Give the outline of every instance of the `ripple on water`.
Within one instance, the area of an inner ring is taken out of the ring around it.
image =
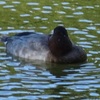
[[[87,91],[85,90],[89,89],[89,86],[85,85],[71,85],[73,86],[68,86],[68,89],[71,89],[77,92],[79,91],[80,92]]]
[[[79,19],[79,22],[90,23],[94,22],[91,20],[84,19]]]
[[[65,5],[69,5],[71,3],[67,2],[63,2],[60,4]]]
[[[100,34],[100,31],[98,29],[97,33]]]
[[[81,6],[78,6],[76,9],[80,10],[84,7]]]
[[[28,20],[24,20],[23,23],[29,23],[29,21]]]
[[[11,2],[14,4],[20,4],[22,2],[16,1]]]
[[[31,9],[35,10],[39,10],[41,9],[37,7],[36,9],[36,7]]]
[[[100,96],[98,93],[94,92],[90,92],[90,96],[92,96],[96,97]]]
[[[100,5],[95,5],[95,7],[98,7],[96,8],[100,7]]]
[[[7,3],[4,1],[0,1],[0,5],[3,5]]]
[[[62,7],[65,9],[71,9],[71,7],[65,6]]]
[[[66,14],[66,12],[62,11],[56,11],[57,13],[63,15],[61,14]]]
[[[79,12],[75,12],[72,14],[77,15],[83,15],[84,13],[80,11]]]
[[[83,35],[84,34],[85,35],[89,33],[85,31],[80,31],[78,30],[77,32],[77,30],[72,33],[74,34],[78,34]]]
[[[47,14],[52,13],[52,11],[44,10],[40,12],[43,12],[41,13]]]
[[[32,6],[38,6],[40,4],[36,2],[30,2],[28,3],[27,4],[27,5]]]
[[[72,15],[66,15],[67,18],[74,18],[74,16]]]
[[[41,19],[41,17],[39,16],[34,16],[34,19]]]
[[[92,43],[83,41],[84,42],[77,42],[79,45],[85,48],[93,48],[92,45]]]
[[[70,27],[71,28],[67,28],[67,30],[74,31],[78,31],[79,29],[78,28]]]
[[[90,26],[86,27],[88,30],[96,30],[96,27],[94,26]]]
[[[87,34],[86,37],[91,38],[96,38],[98,37],[90,34]]]
[[[32,15],[29,14],[20,14],[21,17],[28,17]]]
[[[50,10],[52,10],[52,7],[50,6],[43,6],[43,9]]]
[[[52,5],[57,6],[60,4],[55,3]]]
[[[89,51],[89,53],[94,54],[98,54],[98,52],[96,51]]]
[[[11,11],[16,11],[16,9],[11,9]]]
[[[9,30],[14,30],[16,28],[12,27],[10,27],[10,26],[6,28]]]
[[[6,5],[4,6],[2,7],[4,8],[14,8],[14,5]]]
[[[49,19],[47,18],[41,18],[41,20],[45,21]]]
[[[40,29],[47,29],[49,27],[45,26],[41,26]]]
[[[95,23],[96,26],[100,26],[100,23]]]
[[[62,21],[60,20],[55,20],[52,22],[57,23],[62,23]]]
[[[47,14],[52,13],[51,9],[52,11],[52,7],[50,6],[43,6],[43,9],[45,9],[41,11],[42,13]]]
[[[94,7],[92,6],[83,6],[85,7],[83,8],[94,9]]]

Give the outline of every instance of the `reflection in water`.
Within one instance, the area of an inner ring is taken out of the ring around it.
[[[18,94],[18,97],[16,98],[23,99],[29,99],[29,96],[31,96],[31,99],[37,98],[37,99],[41,98],[39,99],[59,98],[57,99],[64,98],[61,96],[65,96],[65,98],[69,96],[70,95],[68,94],[73,95],[73,91],[82,93],[83,92],[89,90],[91,95],[93,94],[95,95],[99,93],[95,93],[93,92],[97,89],[95,88],[100,88],[99,81],[100,83],[99,76],[97,75],[89,75],[87,74],[93,72],[95,73],[100,71],[100,69],[97,69],[94,65],[93,63],[89,63],[78,65],[70,65],[48,64],[44,64],[37,62],[34,63],[34,66],[31,64],[27,62],[26,63],[22,61],[22,63],[16,60],[16,59],[12,61],[10,57],[9,60],[10,61],[4,61],[2,64],[7,66],[2,66],[2,70],[0,71],[1,75],[0,77],[1,83],[1,91],[0,96],[3,98],[9,97],[9,98],[13,96],[14,99]],[[2,93],[6,92],[5,93],[5,94]],[[45,94],[48,93],[48,95]],[[70,99],[72,98],[70,97],[69,97]],[[69,91],[66,91],[67,90]],[[74,98],[75,100],[75,97]]]
[[[38,62],[26,62],[20,59],[10,56],[9,57],[6,53],[6,49],[4,45],[5,44],[0,43],[0,96],[0,100],[6,99],[11,100],[25,99],[30,100],[36,100],[43,99],[47,100],[52,99],[52,100],[59,99],[61,100],[66,99],[70,100],[71,99],[84,99],[99,98],[100,78],[100,67],[99,69],[100,63],[100,52],[98,49],[100,45],[99,36],[100,32],[99,28],[100,24],[98,21],[96,23],[93,19],[92,20],[90,12],[90,17],[81,17],[86,15],[88,10],[93,10],[100,7],[98,4],[93,6],[89,5],[82,6],[76,3],[75,5],[71,2],[63,2],[63,1],[58,3],[57,1],[53,0],[51,4],[39,6],[41,5],[40,1],[35,2],[31,2],[27,1],[26,2],[27,7],[31,7],[30,11],[26,12],[26,11],[19,14],[19,16],[22,20],[22,26],[20,26],[18,30],[13,26],[8,26],[7,29],[9,30],[2,30],[3,26],[0,26],[0,36],[3,35],[9,35],[9,33],[17,33],[25,31],[28,31],[33,32],[37,28],[39,32],[41,28],[41,32],[47,31],[51,31],[50,27],[54,25],[63,25],[65,21],[69,24],[68,28],[66,24],[66,28],[71,36],[73,41],[76,40],[77,44],[85,48],[87,52],[88,57],[88,61],[86,63],[82,64],[69,65],[63,64],[50,64],[37,61]],[[23,3],[20,1],[12,1],[12,3],[8,4],[8,0],[4,1],[0,1],[0,5],[5,9],[10,9],[11,12],[15,12],[18,10],[17,5],[18,7]],[[32,17],[35,23],[41,23],[37,25],[35,25],[32,21],[32,26],[30,26],[25,30],[20,30],[22,29],[29,23],[31,23],[30,18],[31,17]],[[10,18],[14,21],[16,19],[14,16]],[[74,26],[74,21],[77,21],[77,25]],[[68,21],[73,21],[73,23],[68,23]],[[32,30],[27,30],[27,29],[31,29]],[[94,13],[94,17],[95,19],[95,15]],[[67,20],[62,20],[65,19]],[[46,24],[49,23],[51,24]]]
[[[79,68],[81,66],[75,65],[77,66],[71,65],[64,65],[60,64],[62,65],[52,64],[50,66],[50,63],[48,68],[47,68],[50,72],[51,74],[59,78],[60,77],[62,77],[72,73],[75,74],[73,73],[77,73],[77,71],[74,71],[75,68]],[[67,70],[68,68],[68,72]],[[71,70],[72,68],[73,70]],[[53,66],[53,67],[52,68],[52,66]]]

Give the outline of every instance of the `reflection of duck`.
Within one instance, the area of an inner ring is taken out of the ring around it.
[[[62,64],[50,63],[52,64],[47,64],[42,66],[46,66],[46,70],[49,72],[51,72],[49,73],[58,78],[64,77],[67,77],[67,75],[71,75],[79,73],[79,70],[76,69],[80,69],[82,64]]]
[[[32,32],[25,32],[17,34],[16,35],[11,37],[3,38],[1,39],[5,42],[7,42],[6,46],[7,50],[7,52],[15,56],[16,56],[27,59],[34,60],[41,60],[49,62],[64,63],[78,63],[86,61],[87,57],[86,54],[82,48],[73,44],[68,36],[67,32],[65,28],[61,26],[59,26],[55,28],[53,33],[52,35],[38,34],[32,34]]]

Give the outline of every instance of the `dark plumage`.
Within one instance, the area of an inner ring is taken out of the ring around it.
[[[38,34],[34,32],[25,32],[19,33],[11,37],[5,36],[1,38],[0,37],[0,41],[5,42],[6,42],[6,47],[7,53],[11,54],[18,57],[30,60],[35,60],[33,61],[41,60],[47,62],[64,63],[79,63],[83,62],[87,60],[87,56],[85,51],[84,51],[82,47],[76,45],[72,42],[68,36],[67,31],[64,27],[60,26],[57,26],[54,30],[53,34],[49,35],[43,34]]]
[[[55,28],[53,33],[49,38],[49,42],[48,43],[51,53],[56,57],[60,57],[65,55],[71,51],[72,49],[72,43],[68,36],[67,31],[64,27],[60,26],[59,26]]]
[[[23,33],[18,33],[14,35],[16,36],[24,36],[29,35],[34,33],[32,32],[21,32]]]

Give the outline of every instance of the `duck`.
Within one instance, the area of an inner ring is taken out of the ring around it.
[[[63,26],[58,26],[54,28],[53,33],[48,35],[46,34],[42,34],[35,32],[26,32],[18,33],[10,37],[10,36],[3,37],[1,40],[1,41],[5,42],[6,46],[7,55],[8,54],[9,54],[16,57],[22,58],[27,60],[36,61],[41,61],[53,63],[69,63],[67,64],[76,63],[81,63],[86,61],[87,59],[87,55],[84,49],[81,47],[73,43],[71,39],[69,38],[68,33],[65,27]]]

